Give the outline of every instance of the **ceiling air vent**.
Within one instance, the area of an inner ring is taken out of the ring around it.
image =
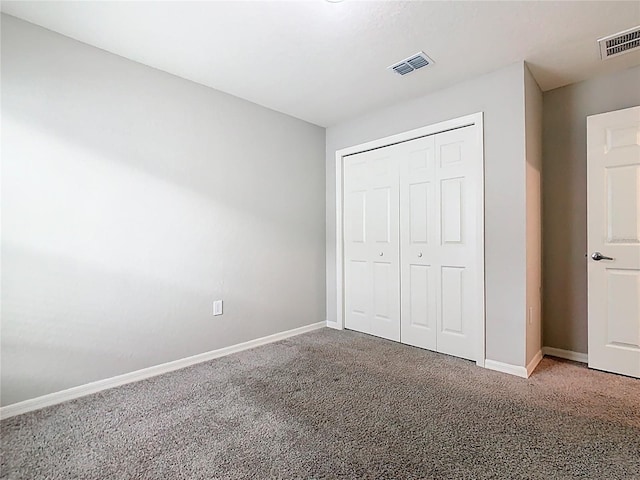
[[[619,33],[602,38],[598,40],[601,58],[602,60],[623,54],[632,50],[640,48],[640,26],[638,26]]]
[[[412,72],[416,70],[427,66],[434,63],[424,52],[418,52],[417,54],[413,55],[402,61],[387,68],[400,75],[405,75]]]

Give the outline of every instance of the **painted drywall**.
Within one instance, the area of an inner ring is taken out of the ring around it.
[[[527,312],[526,339],[526,358],[525,363],[527,366],[542,349],[542,321],[541,317],[542,303],[541,297],[542,281],[542,185],[542,136],[543,96],[540,88],[526,65],[524,82],[525,94],[525,142],[526,164],[526,296]]]
[[[586,116],[640,105],[640,66],[550,91],[544,93],[543,139],[543,341],[546,346],[587,354],[587,242],[587,202]]]
[[[336,242],[335,215],[336,209],[335,154],[336,150],[450,119],[478,112],[484,112],[485,178],[486,354],[488,359],[524,367],[525,355],[526,277],[525,142],[524,119],[524,63],[519,63],[435,93],[363,116],[327,129],[326,185],[327,197],[327,226],[326,230],[327,254],[327,321],[336,322]],[[424,76],[424,81],[428,81],[429,71],[415,73]],[[398,88],[402,88],[402,78],[398,78]]]
[[[2,20],[2,399],[4,405],[325,320],[324,129],[142,65],[3,15]],[[212,300],[224,299],[224,315],[212,317]]]

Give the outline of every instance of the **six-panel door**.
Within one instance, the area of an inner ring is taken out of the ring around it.
[[[588,117],[587,153],[588,157],[588,284],[588,358],[590,367],[640,378],[640,106]],[[598,260],[591,257],[597,253],[604,257]]]

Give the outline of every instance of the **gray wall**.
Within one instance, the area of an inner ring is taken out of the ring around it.
[[[586,178],[586,116],[640,105],[640,66],[634,68],[553,90],[544,93],[543,170],[543,319],[544,345],[587,354],[587,261],[585,257],[587,245]]]
[[[485,210],[486,344],[487,358],[519,366],[525,366],[526,268],[525,156],[524,95],[524,63],[518,63],[509,67],[451,87],[447,89],[328,128],[327,133],[326,184],[327,198],[327,315],[330,322],[336,320],[335,210],[335,151],[342,148],[480,111],[484,112],[485,130]],[[428,81],[428,71],[423,76]],[[397,88],[402,88],[400,79]]]
[[[532,361],[536,354],[541,351],[542,343],[542,301],[541,297],[542,277],[542,202],[541,198],[542,192],[542,139],[543,97],[542,92],[528,68],[525,68],[525,111],[526,177],[526,269],[527,280],[526,293],[527,301],[526,350],[526,364]]]
[[[324,129],[130,61],[3,15],[2,22],[2,405],[325,320]],[[212,318],[212,300],[224,299],[224,316]]]

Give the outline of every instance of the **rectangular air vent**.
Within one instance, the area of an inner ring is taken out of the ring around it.
[[[623,54],[636,49],[640,48],[640,26],[638,26],[619,33],[602,38],[598,40],[601,58],[602,60]]]
[[[407,58],[400,62],[387,68],[400,75],[405,75],[412,72],[416,70],[427,66],[434,63],[424,52],[419,52]]]

